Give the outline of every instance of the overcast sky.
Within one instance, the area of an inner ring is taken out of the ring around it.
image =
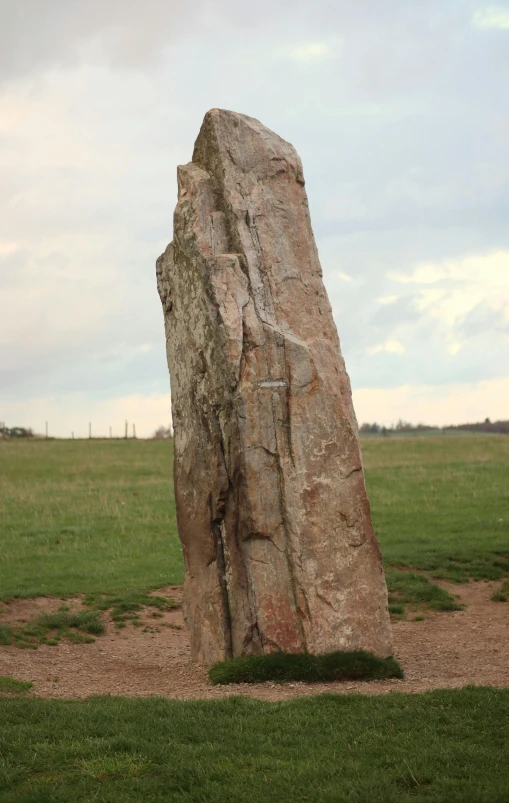
[[[94,433],[122,434],[124,419],[136,423],[138,434],[147,435],[171,417],[162,315],[155,284],[155,261],[172,237],[172,217],[176,199],[176,164],[188,162],[205,111],[216,106],[255,116],[294,145],[302,157],[314,229],[353,390],[358,420],[389,424],[401,418],[438,424],[509,416],[509,1],[491,4],[476,0],[313,0],[203,1],[133,0],[0,0],[0,420],[42,431],[46,420],[55,436],[86,435],[91,420]]]

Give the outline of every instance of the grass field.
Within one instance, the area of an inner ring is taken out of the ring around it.
[[[423,800],[453,803],[506,803],[509,799],[508,690],[483,688],[438,691],[422,695],[391,694],[379,698],[357,695],[311,697],[274,705],[238,698],[214,702],[177,702],[158,699],[93,698],[83,703],[28,699],[29,684],[1,677],[0,698],[0,800],[5,803],[146,802],[177,800],[192,803],[302,801],[317,803]],[[97,612],[107,608],[121,616],[145,603],[143,590],[181,582],[183,573],[171,482],[172,444],[155,441],[0,441],[0,598],[87,593]],[[367,438],[362,445],[374,523],[384,554],[389,587],[397,602],[428,598],[427,604],[444,609],[453,602],[420,573],[457,580],[509,577],[509,437],[474,436],[453,438]]]
[[[63,596],[79,592],[103,592],[133,588],[155,588],[183,581],[183,567],[180,544],[177,533],[172,482],[172,448],[170,442],[134,440],[91,441],[85,440],[0,441],[0,599],[22,596],[48,595]]]
[[[172,450],[170,442],[133,440],[83,441],[0,441],[0,600],[18,596],[55,595],[153,588],[183,582],[183,564],[176,526],[172,481]],[[363,441],[363,452],[374,523],[391,581],[390,566],[410,566],[431,571],[434,576],[462,580],[470,576],[496,579],[509,574],[509,438],[502,436],[476,436],[468,437],[368,438]]]
[[[438,691],[420,695],[393,694],[383,697],[329,695],[273,704],[236,697],[223,701],[183,703],[158,699],[93,698],[84,703],[19,699],[2,701],[0,796],[2,803],[73,803],[77,801],[100,801],[109,803],[181,801],[185,803],[341,803],[408,803],[417,799],[445,803],[507,803],[509,796],[507,729],[509,690],[475,688],[453,691]]]
[[[509,572],[509,436],[475,436],[368,439],[361,441],[374,525],[380,542],[386,566],[397,565],[413,566],[431,571],[435,577],[462,580],[473,578],[497,579]]]

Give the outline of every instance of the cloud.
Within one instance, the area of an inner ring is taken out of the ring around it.
[[[386,352],[392,354],[404,354],[406,350],[404,345],[397,340],[388,340],[383,343],[378,344],[368,349],[368,353],[371,355],[375,355],[382,352]]]
[[[509,119],[499,101],[506,91],[509,63],[504,35],[489,35],[471,22],[471,5],[445,0],[411,4],[398,0],[382,8],[372,0],[307,3],[303,0],[261,1],[256,7],[230,0],[177,4],[163,0],[74,0],[18,0],[17,4],[0,0],[3,25],[0,31],[0,291],[2,295],[0,379],[3,403],[52,405],[57,397],[70,406],[82,395],[97,412],[112,399],[165,397],[168,387],[161,311],[155,286],[154,261],[171,238],[176,165],[188,161],[205,110],[217,106],[250,113],[295,144],[303,160],[313,223],[327,285],[353,387],[391,389],[406,385],[443,389],[452,384],[494,380],[508,373],[507,288],[509,241]]]
[[[509,30],[509,9],[499,6],[489,6],[474,13],[472,19],[473,23],[477,28],[486,29]]]
[[[498,251],[494,253],[469,255],[459,260],[447,260],[438,264],[429,263],[419,265],[408,275],[396,274],[390,274],[390,278],[398,282],[406,283],[435,284],[444,280],[451,280],[466,283],[481,283],[484,288],[506,291],[508,285],[507,278],[509,274],[509,251]]]
[[[388,427],[396,423],[400,418],[413,423],[425,423],[433,426],[454,425],[463,423],[484,421],[487,417],[493,420],[507,420],[507,400],[509,396],[509,377],[495,380],[472,383],[452,384],[446,387],[419,385],[406,385],[388,389],[366,388],[359,388],[353,391],[354,405],[358,422],[378,423]]]
[[[377,330],[387,331],[388,329],[393,331],[399,326],[410,323],[414,325],[420,316],[415,297],[410,295],[405,295],[400,297],[396,296],[390,296],[378,301],[381,306],[377,309],[371,317],[370,322]]]
[[[19,244],[14,242],[0,241],[0,259],[7,257],[15,253],[19,250]]]
[[[109,63],[132,67],[157,57],[168,42],[174,41],[202,15],[206,3],[199,1],[187,4],[158,0],[109,0],[75,0],[71,4],[65,0],[17,0],[13,3],[8,0],[1,0],[0,63],[4,80],[8,76],[25,76],[40,68],[66,68],[85,63]]]
[[[290,50],[289,57],[295,61],[303,63],[307,63],[317,61],[321,61],[333,57],[334,53],[334,50],[328,42],[310,42],[308,43],[302,44]]]
[[[375,263],[358,270],[356,282],[333,284],[334,273],[330,269],[329,259],[324,260],[326,277],[345,356],[353,387],[396,387],[405,384],[446,386],[452,383],[486,380],[507,375],[509,362],[509,250],[467,255],[435,262],[407,264],[406,271],[382,271]],[[351,267],[348,273],[355,274]]]
[[[387,296],[381,297],[377,299],[378,303],[379,303],[383,305],[393,305],[397,300],[398,302],[398,296],[396,295],[391,295]]]
[[[509,320],[509,251],[500,251],[481,255],[471,255],[462,259],[435,264],[419,265],[412,273],[405,276],[396,274],[392,276],[395,281],[422,285],[417,302],[419,310],[427,310],[429,314],[440,319],[451,329],[460,328],[465,334],[468,330],[472,336],[480,331],[479,327],[466,326],[465,321],[474,314],[480,303],[485,311],[490,310],[493,325],[494,317],[500,314]]]

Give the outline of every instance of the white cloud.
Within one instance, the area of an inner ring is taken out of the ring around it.
[[[509,9],[501,6],[491,6],[475,12],[472,18],[473,23],[477,28],[486,29],[490,29],[509,30]]]
[[[499,311],[509,318],[509,251],[498,251],[482,255],[472,255],[461,259],[418,265],[410,275],[396,274],[389,274],[392,280],[404,284],[422,285],[416,302],[418,309],[426,310],[429,315],[441,319],[448,327],[452,327],[481,303],[491,307],[495,313]]]
[[[450,342],[448,346],[448,351],[451,356],[454,356],[460,352],[464,345],[464,343],[458,342]]]
[[[417,265],[412,274],[388,273],[389,278],[400,283],[423,284],[435,284],[445,280],[451,280],[464,283],[473,282],[482,287],[509,290],[509,251],[501,250],[483,254],[475,254],[459,259]]]
[[[389,339],[384,342],[373,347],[368,348],[368,353],[371,355],[375,355],[384,352],[398,354],[403,354],[406,350],[404,345],[397,340],[393,339]]]
[[[304,43],[290,50],[288,54],[292,60],[302,63],[308,63],[322,60],[334,57],[336,51],[336,47],[332,47],[329,43],[321,41],[313,42]]]
[[[438,264],[431,264],[420,266],[414,274],[417,278],[420,271],[428,272],[427,281],[439,281],[442,278],[465,282],[474,282],[480,286],[486,288],[509,290],[509,251],[498,251],[485,254],[471,255],[459,260],[448,260]],[[434,273],[435,278],[431,280],[429,277]],[[420,281],[416,278],[412,281]]]
[[[1,241],[0,239],[0,258],[9,256],[19,250],[19,244],[15,242]]]
[[[418,308],[426,311],[430,316],[438,318],[444,322],[447,327],[452,327],[463,318],[478,305],[481,300],[488,301],[489,297],[485,294],[482,297],[478,289],[466,286],[462,286],[445,292],[436,292],[432,290],[421,290],[417,303]]]
[[[401,419],[415,423],[423,423],[436,426],[481,421],[488,417],[492,420],[508,420],[509,377],[500,379],[473,383],[451,384],[439,387],[433,386],[407,385],[390,389],[362,388],[353,391],[354,406],[359,423],[375,421],[381,425],[389,426]]]
[[[389,272],[387,277],[393,281],[405,284],[432,284],[446,277],[446,273],[443,266],[430,264],[428,265],[421,265],[414,269],[413,274],[405,274]]]

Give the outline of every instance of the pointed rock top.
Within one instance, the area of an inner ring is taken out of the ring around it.
[[[300,184],[304,183],[301,161],[293,146],[254,118],[233,111],[214,108],[206,113],[194,147],[192,161],[222,182],[226,169],[233,167],[244,173],[255,173],[257,178],[262,179],[283,171],[289,171]]]

